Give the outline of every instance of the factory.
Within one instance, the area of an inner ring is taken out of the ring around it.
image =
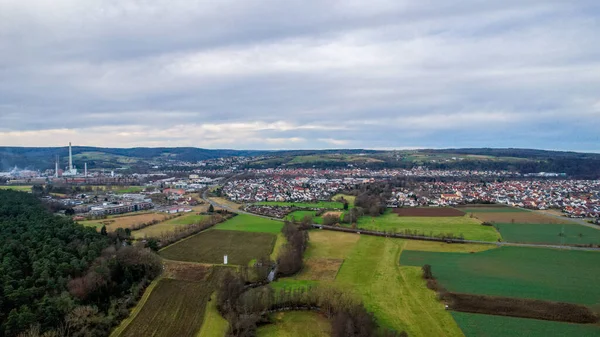
[[[67,168],[62,172],[62,176],[65,177],[74,177],[79,176],[79,173],[77,169],[73,164],[72,145],[69,141],[69,164]],[[59,159],[57,156],[55,167],[55,176],[57,179],[60,175],[61,176],[59,168]],[[84,163],[84,172],[83,177],[87,177],[87,163]]]

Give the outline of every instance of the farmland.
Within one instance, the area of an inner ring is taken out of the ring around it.
[[[471,212],[475,217],[484,222],[499,223],[529,223],[538,224],[542,223],[557,224],[572,224],[573,222],[565,218],[563,219],[545,215],[543,214],[529,211],[519,212],[508,212],[505,211],[501,212]]]
[[[318,314],[311,312],[283,312],[273,314],[271,317],[274,323],[259,328],[257,332],[257,337],[327,337],[331,335],[331,329],[330,322],[324,317]]]
[[[209,230],[195,235],[165,248],[160,251],[160,254],[163,258],[171,260],[215,264],[223,264],[223,255],[228,255],[229,263],[235,265],[246,265],[253,259],[263,257],[267,257],[271,254],[276,239],[275,235],[267,233],[247,232],[243,232],[232,230]]]
[[[558,336],[600,336],[600,327],[593,325],[574,324],[550,321],[500,316],[496,316],[456,312],[452,312],[452,315],[466,336],[493,337],[507,337],[520,336],[535,337]]]
[[[473,254],[404,251],[400,259],[401,265],[420,266],[430,263],[434,275],[445,288],[452,292],[457,292],[499,296],[527,298],[592,305],[600,304],[600,288],[596,286],[596,281],[600,276],[600,269],[596,267],[600,261],[600,253],[583,251],[566,251],[537,248],[511,247],[503,247]]]
[[[193,282],[165,278],[160,280],[135,318],[118,336],[122,337],[135,336],[196,336],[201,326],[207,302],[212,291],[212,287],[207,285],[207,282]]]
[[[95,227],[98,229],[105,225],[108,232],[114,231],[119,228],[131,228],[138,225],[154,221],[162,221],[166,219],[168,215],[161,213],[146,213],[142,214],[137,214],[131,215],[110,217],[106,219],[98,220],[91,220],[78,222],[84,226]]]
[[[31,192],[32,190],[32,186],[28,186],[12,185],[8,185],[4,186],[0,186],[0,190],[11,190],[25,192]]]
[[[133,236],[137,238],[155,237],[159,236],[163,233],[172,231],[176,228],[182,226],[200,222],[208,216],[206,215],[199,215],[194,212],[191,212],[184,215],[138,230],[132,232]]]
[[[270,233],[275,234],[280,233],[281,229],[283,226],[283,222],[272,220],[250,215],[240,214],[226,221],[215,226],[215,229],[224,230],[233,230],[238,231],[253,232]]]
[[[388,211],[384,215],[377,217],[364,216],[358,219],[358,227],[366,229],[382,231],[392,231],[401,232],[405,230],[417,231],[426,235],[434,235],[451,233],[456,236],[463,235],[465,239],[473,240],[490,241],[495,242],[501,237],[494,228],[490,226],[482,226],[480,222],[467,216],[459,217],[401,217],[392,212]]]
[[[505,241],[509,242],[528,243],[559,244],[600,244],[600,230],[576,224],[542,224],[520,223],[499,223],[494,225],[501,234]]]
[[[412,207],[410,208],[394,208],[392,212],[399,216],[418,217],[461,217],[466,214],[460,210],[452,208],[446,207],[438,207],[416,208]]]
[[[258,202],[254,204],[259,205],[282,206],[290,206],[302,208],[313,208],[334,209],[342,209],[344,205],[340,202],[334,201],[320,201],[312,203],[313,202],[285,202],[267,201],[262,202]]]

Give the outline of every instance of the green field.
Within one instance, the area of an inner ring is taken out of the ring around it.
[[[559,322],[529,319],[500,316],[484,315],[456,312],[452,312],[452,315],[467,337],[537,337],[560,336],[600,336],[600,327],[596,325],[572,324]]]
[[[307,202],[285,202],[267,201],[262,202],[258,202],[254,205],[260,205],[283,206],[292,206],[302,208],[313,208],[334,209],[343,209],[343,205],[341,202],[329,201]]]
[[[385,214],[378,217],[362,216],[358,221],[358,227],[366,229],[382,231],[395,231],[399,233],[407,229],[413,231],[417,231],[426,235],[434,235],[451,233],[456,236],[463,235],[465,239],[496,242],[500,237],[499,233],[492,226],[484,226],[476,219],[467,216],[461,217],[401,217],[394,213],[388,210]]]
[[[501,234],[504,240],[508,242],[525,243],[565,244],[600,244],[600,230],[576,224],[546,224],[508,223],[494,224]]]
[[[196,337],[224,337],[228,331],[229,325],[226,319],[221,316],[217,309],[216,304],[216,293],[212,295],[211,301],[208,302],[205,313],[200,333]]]
[[[2,185],[4,186],[0,186],[0,190],[11,190],[25,192],[32,192],[32,186],[26,186],[8,185]]]
[[[341,288],[359,294],[368,310],[373,312],[380,325],[400,331],[404,330],[412,337],[425,336],[464,336],[448,311],[444,310],[444,305],[437,300],[434,292],[426,288],[425,283],[422,278],[420,268],[414,267],[398,266],[398,260],[406,241],[397,239],[390,239],[368,236],[360,236],[359,240],[345,260],[337,276],[335,283]]]
[[[226,230],[230,230],[250,232],[272,233],[275,234],[280,233],[283,226],[283,222],[279,221],[272,220],[250,215],[240,214],[214,227],[215,229]]]
[[[322,218],[316,216],[316,211],[295,211],[291,213],[289,213],[286,217],[286,219],[289,220],[301,221],[307,215],[312,217],[313,219],[313,223],[318,223],[318,224],[322,223]]]
[[[331,336],[331,323],[323,316],[313,312],[293,312],[284,312],[272,314],[271,318],[274,323],[260,327],[257,332],[257,337],[326,337]]]
[[[337,201],[338,199],[343,197],[348,203],[350,207],[354,207],[356,196],[351,195],[343,194],[340,193],[335,195],[331,198],[332,200]]]
[[[271,254],[276,239],[275,235],[267,233],[245,232],[230,230],[209,230],[178,242],[161,250],[160,255],[166,259],[178,261],[218,264],[223,264],[223,255],[228,255],[228,263],[234,265],[247,265],[251,260],[263,257],[267,257]]]
[[[195,336],[201,327],[207,302],[212,292],[212,287],[205,282],[194,282],[169,279],[162,279],[152,291],[148,299],[133,320],[118,336],[122,337],[151,336]]]
[[[536,248],[514,247],[502,247],[474,254],[405,251],[402,255],[400,261],[402,265],[415,266],[430,264],[434,275],[447,290],[454,292],[528,298],[592,305],[600,305],[600,289],[597,285],[597,281],[600,277],[600,252],[570,251]]]
[[[133,193],[133,194],[141,192],[145,189],[143,186],[129,186],[127,187],[119,188],[112,191],[118,194],[120,194]]]

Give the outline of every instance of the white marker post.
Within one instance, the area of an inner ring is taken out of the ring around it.
[[[224,265],[227,265],[228,263],[228,255],[224,255]]]

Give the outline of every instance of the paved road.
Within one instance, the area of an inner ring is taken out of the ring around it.
[[[522,243],[500,242],[495,242],[471,240],[464,240],[464,243],[480,244],[484,244],[500,246],[515,246],[519,247],[542,248],[560,249],[569,250],[598,251],[600,251],[600,248],[576,247],[572,246],[560,245],[532,244]],[[208,189],[203,192],[202,197],[205,201],[213,205],[213,207],[219,207],[233,213],[250,215],[277,221],[283,221],[282,219],[265,216],[252,213],[237,209],[232,208],[226,205],[220,204],[215,201],[207,197]],[[313,227],[321,228],[325,230],[334,230],[333,227],[329,228],[318,224],[313,224]],[[362,230],[351,230],[350,233],[355,232],[359,234]],[[366,234],[364,230],[361,233]],[[588,223],[587,225],[594,226]],[[593,227],[597,228],[598,226]],[[555,216],[560,218],[559,216]]]

